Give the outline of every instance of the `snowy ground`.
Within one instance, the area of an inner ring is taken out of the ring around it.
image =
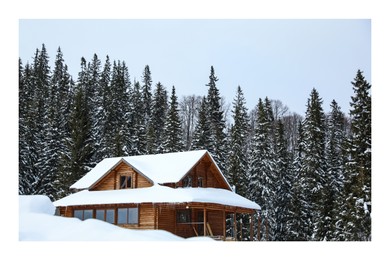
[[[48,197],[40,195],[34,195],[30,196],[19,196],[19,240],[24,241],[214,241],[210,238],[204,237],[197,237],[186,239],[177,236],[165,231],[159,230],[132,230],[126,229],[95,219],[90,219],[83,221],[76,218],[67,218],[54,215],[55,211],[55,207]]]

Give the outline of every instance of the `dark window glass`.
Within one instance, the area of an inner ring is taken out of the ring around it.
[[[203,187],[203,179],[204,178],[200,177],[198,179],[198,187]]]
[[[131,176],[120,176],[120,189],[132,188]]]
[[[176,214],[177,222],[178,223],[187,223],[191,222],[191,210],[178,210]]]
[[[183,187],[192,187],[192,178],[189,176],[188,176],[184,178],[183,181]]]

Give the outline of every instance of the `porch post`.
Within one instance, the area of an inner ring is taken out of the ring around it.
[[[222,217],[223,225],[223,239],[225,242],[226,238],[226,216],[225,207],[223,210],[223,219]]]
[[[253,241],[253,223],[254,217],[253,213],[251,214],[250,215],[250,240]]]
[[[234,212],[234,238],[236,242],[237,238],[237,226],[236,219],[237,221],[236,216],[236,209]]]
[[[207,230],[206,223],[207,225],[206,220],[207,222],[206,213],[206,207],[204,207],[203,211],[203,215],[204,229],[204,236],[208,235],[207,234]]]
[[[258,226],[257,231],[258,241],[260,241],[261,237],[260,236],[261,222],[261,217],[262,216],[258,215]]]

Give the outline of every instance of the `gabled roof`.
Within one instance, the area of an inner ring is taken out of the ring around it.
[[[79,190],[92,188],[91,187],[104,177],[112,170],[122,162],[128,164],[155,184],[170,183],[175,183],[181,180],[203,157],[208,155],[211,159],[220,173],[227,185],[231,188],[227,181],[211,156],[206,150],[197,150],[199,151],[194,151],[170,153],[160,154],[123,157],[107,158],[98,163],[94,168],[83,177],[71,186],[70,188]]]
[[[93,191],[84,190],[70,195],[54,202],[55,207],[61,206],[94,205],[113,204],[132,203],[185,203],[194,202],[211,203],[260,210],[260,206],[257,204],[233,192],[224,189],[212,188],[175,188],[175,189],[165,186],[156,185],[147,188],[115,190]]]

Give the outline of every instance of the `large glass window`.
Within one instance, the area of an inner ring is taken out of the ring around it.
[[[97,209],[99,210],[96,210],[96,219],[104,221],[105,219],[105,210],[101,209]]]
[[[84,210],[84,220],[88,219],[93,218],[93,210],[91,209],[89,210]]]
[[[120,189],[123,189],[132,188],[132,180],[131,176],[120,176]]]
[[[83,220],[83,210],[74,210],[74,217],[79,218],[81,220]]]
[[[81,220],[83,220],[93,218],[93,210],[91,209],[87,209],[89,210],[74,210],[74,217],[79,218]]]
[[[192,178],[189,176],[188,176],[184,178],[183,181],[183,187],[192,187]]]
[[[114,224],[112,223],[115,223],[115,210],[113,209],[109,209],[107,210],[106,211],[106,222]]]
[[[119,208],[118,211],[118,224],[137,224],[138,222],[138,208]]]

